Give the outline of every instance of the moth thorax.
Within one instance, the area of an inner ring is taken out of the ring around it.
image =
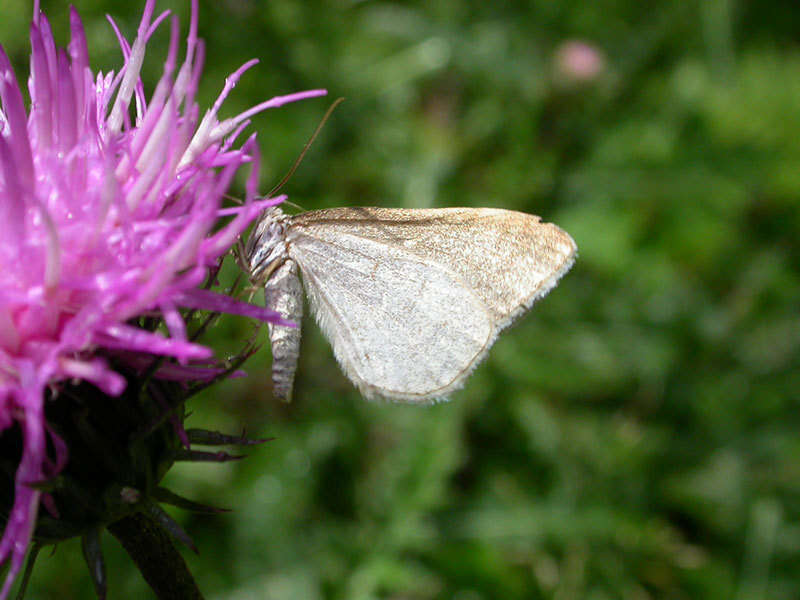
[[[287,257],[286,234],[288,217],[277,207],[271,207],[262,215],[248,241],[246,249],[247,258],[250,269],[250,279],[255,282],[262,282],[268,279],[273,270],[279,266]]]

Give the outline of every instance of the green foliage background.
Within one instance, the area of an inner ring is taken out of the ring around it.
[[[534,212],[570,231],[580,247],[580,260],[558,288],[498,342],[489,359],[450,403],[423,408],[364,402],[340,373],[329,348],[312,322],[308,321],[294,403],[285,407],[270,399],[268,347],[249,361],[247,380],[230,381],[195,402],[189,425],[276,437],[239,464],[176,466],[166,483],[184,495],[235,510],[216,517],[177,514],[201,550],[187,559],[208,597],[238,599],[627,599],[788,599],[800,597],[800,439],[798,435],[800,252],[800,12],[792,0],[765,2],[734,0],[552,2],[364,1],[307,2],[227,0],[201,3],[200,32],[208,46],[201,107],[210,104],[225,76],[250,57],[261,58],[224,106],[227,117],[273,95],[315,87],[346,98],[285,190],[305,209],[342,205],[425,206],[494,206]],[[330,102],[316,99],[265,113],[253,121],[262,146],[264,192],[285,172]],[[103,13],[111,13],[132,39],[142,3],[75,0],[87,28],[94,67],[118,67],[120,53]],[[76,542],[40,558],[31,598],[91,598],[91,586]],[[568,83],[554,65],[559,46],[571,38],[594,44],[606,57],[606,70],[590,83]],[[29,8],[11,0],[0,0],[0,38],[23,78],[27,76]],[[111,598],[146,598],[150,594],[115,540],[106,535]],[[213,344],[233,353],[253,329],[244,319],[222,321]],[[167,30],[153,40],[146,72],[150,85],[160,73]],[[43,3],[62,44],[66,44],[66,2]],[[159,2],[159,8],[174,8],[187,28],[188,2]]]

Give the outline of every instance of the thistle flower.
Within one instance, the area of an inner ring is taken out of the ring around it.
[[[181,309],[199,309],[240,314],[275,322],[277,314],[202,288],[208,274],[261,209],[280,200],[256,200],[259,155],[254,135],[236,148],[235,142],[254,112],[325,93],[322,89],[273,98],[235,117],[220,121],[217,114],[223,101],[245,71],[258,61],[248,62],[228,78],[215,104],[201,117],[195,99],[205,49],[197,36],[197,0],[193,0],[185,60],[178,66],[178,22],[171,17],[170,46],[161,78],[148,101],[139,75],[148,39],[169,14],[154,16],[155,0],[147,0],[135,41],[129,45],[113,23],[125,60],[119,72],[93,74],[89,67],[87,42],[76,10],[70,12],[71,40],[66,49],[56,47],[48,20],[41,14],[36,0],[30,34],[32,48],[28,86],[32,105],[28,114],[8,57],[0,46],[0,340],[0,432],[19,441],[18,462],[13,478],[13,500],[0,544],[0,562],[10,561],[10,570],[0,596],[6,598],[11,583],[20,570],[35,527],[39,505],[48,515],[57,516],[61,508],[40,484],[64,470],[70,448],[45,417],[46,398],[58,398],[65,385],[91,385],[108,397],[118,396],[148,367],[153,380],[189,381],[212,378],[219,371],[207,368],[213,352],[190,338]],[[252,163],[243,207],[221,210],[221,200],[238,168]],[[167,334],[140,325],[144,319],[162,318]]]

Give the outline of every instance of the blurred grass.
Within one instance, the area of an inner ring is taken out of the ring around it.
[[[580,245],[580,260],[558,288],[500,340],[488,360],[449,404],[422,408],[366,403],[348,385],[315,325],[307,324],[294,404],[285,407],[270,400],[267,348],[249,362],[250,377],[221,386],[196,401],[190,424],[276,437],[238,465],[175,467],[167,483],[186,496],[235,509],[217,517],[178,514],[202,551],[188,560],[209,598],[406,599],[788,599],[800,597],[800,442],[798,438],[800,251],[800,12],[791,0],[767,2],[724,0],[649,3],[615,0],[593,2],[309,2],[201,1],[200,32],[208,47],[201,99],[208,106],[227,74],[253,55],[263,62],[241,82],[224,107],[228,116],[273,95],[320,86],[346,98],[285,190],[306,209],[344,205],[423,206],[494,206],[531,211],[566,228]],[[263,114],[254,120],[263,152],[262,188],[266,191],[286,171],[328,104],[317,99]],[[78,544],[65,544],[39,560],[30,598],[92,598]],[[140,5],[80,0],[94,66],[107,69],[119,63],[115,39],[101,15],[109,11],[132,37]],[[557,51],[570,38],[593,44],[605,57],[605,70],[589,83],[568,83],[555,65]],[[24,76],[28,14],[15,3],[0,0],[0,39]],[[114,540],[106,536],[112,598],[149,596]],[[251,333],[251,324],[232,318],[221,323],[214,344],[232,351]],[[167,38],[164,31],[153,42],[145,75],[150,83],[158,76]],[[66,3],[42,2],[65,44]],[[174,8],[187,26],[188,2],[159,2],[159,8]]]

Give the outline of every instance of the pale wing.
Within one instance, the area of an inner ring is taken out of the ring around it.
[[[556,226],[540,223],[538,217],[510,211],[487,209],[441,209],[419,210],[366,208],[343,208],[304,213],[293,218],[288,232],[289,252],[299,264],[316,314],[346,372],[366,395],[376,395],[419,402],[444,396],[456,388],[488,351],[498,332],[516,316],[555,285],[559,277],[568,270],[574,260],[575,246],[570,237]]]
[[[422,401],[443,397],[459,385],[478,359],[485,353],[493,338],[493,319],[474,292],[448,267],[419,258],[396,247],[344,233],[329,241],[303,235],[291,235],[290,254],[299,264],[315,315],[333,346],[335,354],[345,372],[367,397],[379,396],[410,401]]]
[[[482,208],[404,209],[346,207],[307,212],[292,218],[292,229],[325,242],[332,242],[345,233],[394,247],[402,248],[409,254],[450,269],[483,301],[485,307],[493,316],[498,331],[549,291],[573,264],[577,248],[571,237],[556,225],[541,222],[538,216],[507,210]]]

